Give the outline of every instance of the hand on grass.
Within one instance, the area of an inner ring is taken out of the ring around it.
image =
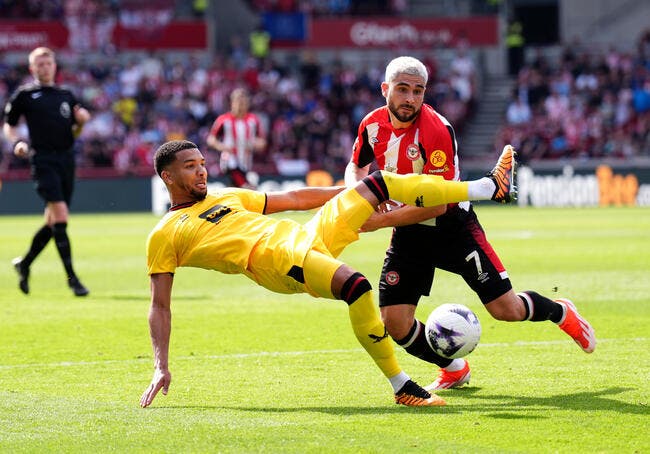
[[[157,394],[162,389],[162,395],[167,395],[171,379],[171,373],[166,369],[156,369],[150,384],[144,392],[140,400],[140,406],[144,408],[150,405]]]

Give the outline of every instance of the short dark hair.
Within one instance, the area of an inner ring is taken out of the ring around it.
[[[185,140],[173,140],[175,141],[170,141],[163,144],[156,150],[154,157],[154,167],[156,172],[160,177],[162,171],[174,161],[178,152],[188,149],[198,149],[198,146],[193,142]]]

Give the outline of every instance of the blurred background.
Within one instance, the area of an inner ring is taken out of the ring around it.
[[[181,138],[192,140],[205,151],[211,177],[220,180],[218,158],[204,143],[215,117],[229,110],[229,94],[234,88],[245,87],[251,94],[251,110],[259,116],[268,137],[266,148],[256,155],[253,167],[261,182],[305,181],[309,172],[324,172],[337,182],[348,160],[359,122],[370,111],[385,104],[380,91],[386,62],[399,55],[415,55],[427,65],[430,74],[425,101],[447,117],[456,130],[464,179],[489,168],[506,142],[517,147],[522,164],[523,204],[540,205],[550,196],[535,178],[542,175],[564,179],[568,199],[559,205],[624,204],[650,204],[650,4],[646,0],[151,0],[0,0],[0,102],[3,106],[17,87],[30,80],[26,55],[37,45],[55,49],[59,68],[57,83],[70,87],[93,115],[76,144],[79,182],[72,211],[148,211],[154,203],[152,154],[163,141]],[[13,156],[10,143],[0,137],[0,214],[41,212],[42,206],[31,186],[28,163]],[[596,184],[593,194],[571,193],[576,176]]]

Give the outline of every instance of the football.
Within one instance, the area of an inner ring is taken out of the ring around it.
[[[479,342],[481,333],[481,325],[475,313],[463,304],[441,304],[431,312],[426,322],[425,329],[427,342],[436,353],[446,358],[452,359],[464,357],[473,351]]]

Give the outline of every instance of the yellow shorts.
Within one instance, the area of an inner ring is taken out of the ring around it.
[[[359,237],[358,230],[374,210],[370,203],[355,190],[346,190],[327,202],[310,221],[300,228],[309,235],[293,234],[287,235],[286,249],[282,251],[275,250],[270,253],[257,250],[251,261],[248,276],[259,284],[272,291],[280,293],[308,293],[314,296],[334,298],[331,291],[331,282],[335,272],[343,263],[335,258],[342,252],[344,248]],[[306,251],[305,255],[295,253],[296,249],[302,249]],[[294,245],[291,239],[301,238]]]
[[[358,230],[374,211],[370,203],[355,190],[346,190],[327,202],[310,221],[305,224],[305,228],[315,233],[333,257],[338,257],[345,247],[359,238]],[[316,243],[315,249],[319,249]]]

